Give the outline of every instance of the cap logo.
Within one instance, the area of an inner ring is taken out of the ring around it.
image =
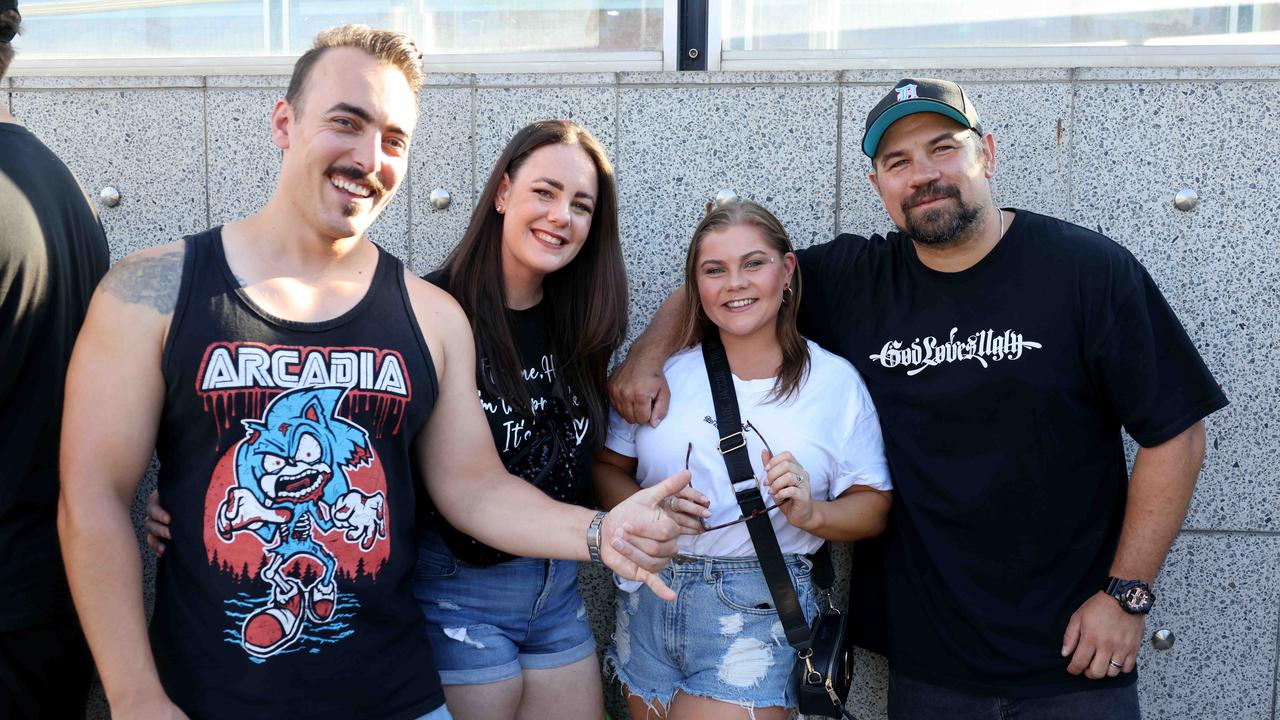
[[[917,91],[918,87],[916,84],[909,84],[896,89],[897,95],[897,101],[901,102],[906,100],[917,99],[918,97]]]

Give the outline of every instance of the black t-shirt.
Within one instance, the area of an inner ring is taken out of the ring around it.
[[[1019,210],[1002,241],[976,265],[957,274],[936,272],[920,263],[912,243],[896,233],[867,239],[848,235],[799,253],[804,282],[801,331],[851,361],[862,374],[879,413],[896,493],[888,529],[879,544],[858,545],[852,598],[863,639],[888,631],[887,648],[896,672],[975,692],[1033,696],[1100,687],[1100,682],[1069,675],[1059,651],[1069,616],[1102,586],[1114,556],[1125,505],[1127,478],[1121,428],[1146,447],[1166,441],[1228,402],[1151,278],[1129,251],[1101,235],[1049,217]],[[1121,675],[1112,684],[1132,683],[1134,675]]]
[[[165,403],[157,438],[160,502],[173,515],[171,542],[158,564],[151,641],[161,679],[170,697],[192,718],[281,718],[413,720],[444,704],[423,617],[412,596],[411,578],[416,556],[415,519],[416,477],[411,468],[412,447],[439,397],[435,366],[412,310],[401,263],[382,249],[368,292],[349,312],[325,322],[297,322],[274,317],[252,302],[226,264],[219,228],[186,239],[182,283],[164,352]]]
[[[58,546],[55,522],[58,487],[57,464],[66,367],[94,287],[107,270],[109,254],[105,236],[93,209],[69,169],[29,131],[15,124],[0,123],[0,458],[0,568],[0,631],[34,626],[73,614]]]
[[[549,340],[546,300],[527,310],[508,310],[507,314],[532,406],[532,415],[485,390],[483,375],[489,368],[486,358],[477,358],[477,382],[480,400],[498,452],[508,472],[525,479],[557,501],[586,506],[590,501],[590,482],[595,432],[580,399],[559,376],[556,357]],[[460,559],[471,564],[486,566],[510,560],[513,556],[486,545],[454,528],[437,512],[429,508],[433,521],[451,551]],[[440,272],[429,274],[425,279],[448,291],[448,278]]]

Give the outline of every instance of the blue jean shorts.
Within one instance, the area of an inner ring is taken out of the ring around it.
[[[618,592],[614,641],[605,660],[630,693],[651,705],[656,700],[668,707],[676,691],[746,707],[795,707],[797,700],[789,691],[789,679],[796,653],[789,644],[756,558],[715,558],[678,555],[660,577],[678,594],[674,602],[664,602],[643,586],[634,592]],[[786,555],[786,561],[807,620],[811,623],[817,611],[810,575],[812,564],[806,556]]]
[[[425,619],[434,655],[443,685],[468,685],[490,683],[518,677],[524,669],[550,669],[569,665],[593,655],[597,648],[578,586],[577,562],[571,561],[519,558],[490,567],[473,566],[455,558],[437,533],[424,533],[419,536],[418,559],[413,582],[414,593]]]

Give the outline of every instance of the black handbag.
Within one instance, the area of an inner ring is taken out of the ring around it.
[[[846,637],[848,616],[833,606],[831,599],[834,574],[831,562],[829,544],[824,544],[814,555],[813,579],[819,598],[819,612],[812,623],[809,648],[797,651],[797,661],[792,670],[791,686],[796,689],[799,711],[803,714],[835,718],[853,718],[844,708],[850,692],[853,670]]]
[[[846,643],[847,616],[831,605],[831,592],[834,576],[828,544],[824,544],[814,556],[813,579],[820,601],[819,612],[811,626],[807,623],[770,520],[748,454],[728,359],[718,334],[711,332],[703,340],[702,349],[715,409],[720,451],[725,462],[734,491],[765,579],[788,641],[798,654],[789,681],[795,690],[801,714],[855,720],[844,708],[852,682],[852,671]]]

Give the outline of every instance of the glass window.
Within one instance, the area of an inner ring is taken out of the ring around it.
[[[590,50],[661,51],[663,0],[542,0],[535,2],[512,0],[444,0],[429,3],[418,35],[428,47],[439,53],[515,53],[541,51],[569,51]]]
[[[351,22],[404,31],[413,34],[427,55],[597,51],[662,51],[663,0],[367,0],[357,3],[344,0],[112,0],[106,1],[22,0],[25,33],[14,42],[23,58],[38,59],[295,56],[309,48],[315,33],[326,27]]]
[[[722,10],[722,42],[725,51],[817,51],[883,49],[890,51],[924,48],[1077,47],[1104,46],[1273,44],[1280,41],[1280,2],[1242,3],[1207,2],[1192,0],[992,0],[962,3],[951,0],[725,0]]]

